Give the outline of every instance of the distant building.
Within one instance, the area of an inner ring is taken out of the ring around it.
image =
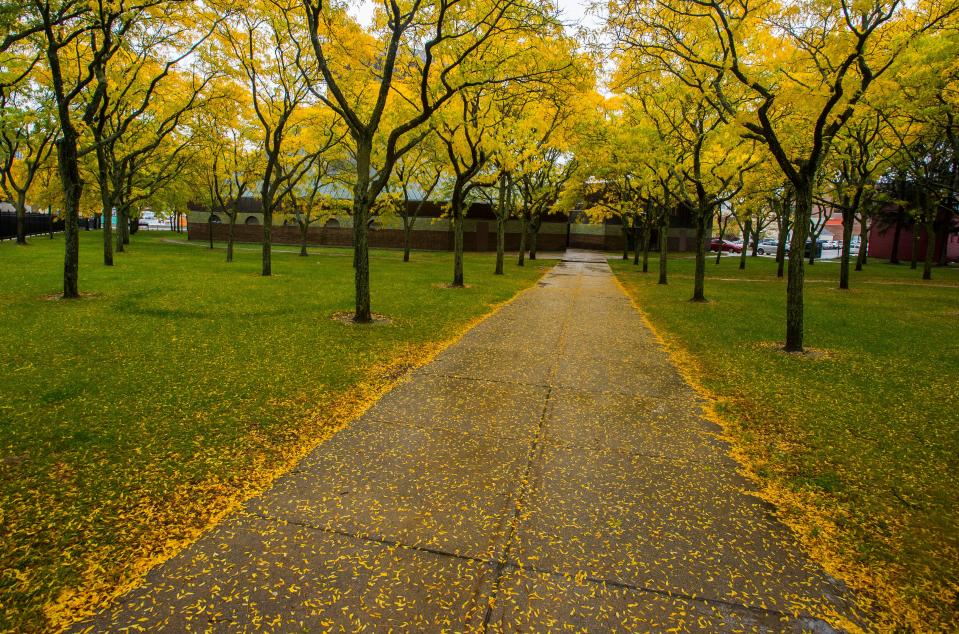
[[[620,221],[614,220],[596,224],[580,221],[580,214],[574,213],[572,222],[567,214],[552,214],[544,217],[537,237],[537,250],[545,252],[576,248],[616,251],[622,250],[624,237]],[[453,250],[452,220],[444,216],[445,208],[441,203],[427,201],[417,216],[411,238],[413,249]],[[496,251],[496,218],[490,203],[476,202],[469,207],[464,222],[464,246],[467,251]],[[213,238],[220,241],[227,239],[229,218],[225,213],[191,204],[188,216],[188,239],[193,240],[208,240],[212,232]],[[339,215],[315,223],[309,229],[308,242],[315,245],[348,246],[352,244],[352,217]],[[261,242],[263,217],[259,200],[247,196],[239,201],[234,236],[237,242]],[[373,217],[368,239],[371,246],[402,248],[404,240],[402,217],[396,215]],[[689,214],[677,213],[671,216],[668,246],[673,251],[689,251],[695,249],[695,234]],[[275,244],[300,244],[300,228],[294,223],[284,224],[283,217],[275,217],[272,238]],[[518,250],[520,240],[521,222],[514,218],[506,222],[505,242],[507,250]],[[654,230],[651,245],[658,245],[658,235]]]
[[[927,236],[923,226],[904,221],[899,215],[887,214],[876,219],[870,231],[868,242],[868,256],[882,259],[891,259],[894,251],[900,261],[911,261],[913,246],[913,232],[918,230],[917,258],[920,262],[925,259]],[[959,262],[959,216],[952,214],[947,210],[943,209],[936,224],[939,230],[936,232],[933,256],[933,262]]]
[[[893,251],[896,232],[890,227],[881,227],[877,225],[871,228],[868,244],[868,256],[882,259],[890,259]],[[959,233],[954,231],[946,234],[941,233],[937,234],[934,247],[933,262],[959,262]],[[914,227],[901,227],[899,234],[899,238],[896,246],[898,259],[902,261],[910,261],[912,257]],[[926,234],[920,225],[919,230],[919,241],[917,247],[917,259],[922,262],[925,258],[927,239]]]

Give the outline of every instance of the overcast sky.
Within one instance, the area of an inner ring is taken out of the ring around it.
[[[589,0],[557,0],[563,14],[563,18],[565,22],[592,26],[596,24],[596,18],[591,16],[586,16],[587,5]],[[350,12],[363,24],[368,24],[374,9],[379,0],[361,0],[353,5],[354,9]]]
[[[595,17],[592,16],[586,17],[587,4],[587,0],[558,0],[559,6],[564,16],[564,20],[577,23],[584,23],[590,25],[595,24]]]

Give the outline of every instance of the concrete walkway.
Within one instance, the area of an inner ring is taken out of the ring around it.
[[[616,630],[625,631],[832,631],[822,618],[848,612],[840,586],[802,557],[792,538],[750,490],[700,414],[696,400],[616,283],[605,260],[570,252],[535,288],[522,294],[388,394],[361,419],[316,450],[274,487],[171,561],[151,572],[145,584],[81,629],[169,631],[438,631]]]

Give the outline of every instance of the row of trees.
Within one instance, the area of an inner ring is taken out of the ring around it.
[[[77,221],[82,207],[103,209],[105,266],[129,243],[127,219],[139,204],[183,206],[189,199],[225,210],[233,227],[239,199],[250,193],[260,198],[264,220],[262,273],[271,274],[271,225],[277,210],[292,215],[303,231],[349,194],[355,253],[356,321],[371,319],[367,231],[374,213],[445,185],[458,242],[454,284],[462,284],[462,227],[465,208],[482,188],[507,183],[519,214],[535,223],[550,168],[573,165],[562,130],[592,88],[593,72],[560,22],[553,3],[509,0],[382,3],[366,29],[350,16],[345,5],[305,0],[266,0],[238,5],[167,0],[102,1],[33,0],[23,9],[0,14],[5,36],[0,44],[3,180],[22,217],[27,193],[52,159],[57,163],[59,182],[56,204],[65,217],[64,298],[79,297]],[[541,152],[553,157],[544,163],[532,155]],[[409,230],[416,218],[402,211]],[[111,210],[118,219],[115,244]]]
[[[497,217],[497,273],[503,273],[505,222],[515,216],[523,225],[519,264],[536,253],[536,235],[546,213],[583,208],[592,219],[618,218],[646,271],[652,234],[659,234],[660,282],[666,284],[668,216],[678,210],[692,218],[696,231],[696,269],[692,300],[705,301],[705,258],[712,225],[723,232],[730,217],[753,247],[774,221],[780,235],[780,275],[787,276],[786,349],[803,348],[803,252],[807,238],[820,229],[812,215],[814,204],[842,215],[845,235],[839,287],[849,288],[851,232],[857,219],[864,230],[857,269],[864,265],[869,222],[892,202],[930,236],[924,275],[929,277],[934,237],[949,232],[959,179],[956,126],[956,0],[904,4],[897,0],[812,0],[786,5],[746,5],[730,0],[621,0],[612,4],[600,40],[612,46],[598,63],[579,51],[549,0],[442,0],[381,3],[368,26],[357,23],[344,5],[312,0],[262,0],[240,5],[177,0],[94,1],[30,0],[23,10],[0,12],[5,37],[0,44],[0,184],[22,213],[27,195],[62,209],[66,222],[64,297],[78,297],[77,222],[81,207],[104,210],[104,265],[129,242],[127,220],[138,206],[182,208],[191,200],[225,212],[229,221],[227,259],[233,260],[232,229],[244,195],[260,199],[263,215],[262,274],[271,275],[271,230],[276,213],[294,219],[305,241],[310,225],[331,214],[352,216],[357,322],[371,320],[367,233],[376,213],[402,216],[407,246],[423,199],[446,199],[455,237],[453,285],[463,285],[463,219],[471,200],[491,201]],[[608,98],[593,90],[597,70],[608,70]],[[791,235],[788,271],[783,253]],[[119,220],[114,240],[111,209]]]
[[[959,172],[959,152],[955,124],[957,100],[957,4],[952,0],[905,4],[897,0],[810,0],[782,5],[721,0],[626,0],[612,4],[605,34],[614,46],[612,85],[620,97],[610,103],[604,120],[613,128],[600,142],[621,150],[596,154],[594,171],[605,170],[603,196],[617,184],[613,198],[623,204],[623,225],[629,215],[642,236],[661,221],[663,210],[680,206],[692,215],[696,229],[696,273],[692,300],[704,301],[705,252],[712,218],[722,231],[726,217],[732,217],[755,244],[763,227],[776,218],[780,237],[780,275],[786,236],[790,235],[785,349],[803,350],[804,248],[811,231],[819,230],[813,219],[814,204],[837,210],[843,217],[844,233],[840,287],[848,289],[852,230],[857,218],[864,229],[859,268],[864,263],[868,222],[887,203],[908,210],[928,234],[925,277],[929,278],[933,245],[953,228]]]

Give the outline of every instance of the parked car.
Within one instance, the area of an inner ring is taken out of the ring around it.
[[[725,240],[721,241],[717,238],[711,240],[709,250],[715,252],[720,251],[720,247],[724,252],[731,252],[738,253],[742,252],[742,245],[731,241]]]
[[[759,242],[757,250],[757,255],[776,255],[778,248],[778,241],[773,239],[764,239]]]
[[[821,258],[823,249],[827,241],[821,240],[817,240],[815,250],[815,258]],[[809,258],[813,247],[813,242],[808,240],[806,241],[804,251],[804,258]],[[788,244],[785,250],[786,255],[789,255],[790,251]]]
[[[152,210],[146,210],[141,213],[141,215],[138,221],[138,226],[147,229],[169,229],[170,225],[169,221],[160,219]]]

